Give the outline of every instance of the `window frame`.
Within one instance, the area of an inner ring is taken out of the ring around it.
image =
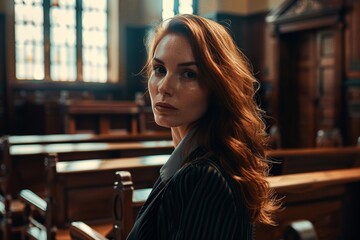
[[[175,16],[177,14],[179,14],[179,7],[180,3],[179,5],[180,0],[174,0],[174,12]],[[198,0],[192,0],[193,2],[192,6],[193,8],[193,14],[196,14],[194,15],[198,14]]]
[[[43,14],[44,54],[44,79],[39,80],[31,79],[18,79],[16,76],[16,60],[15,37],[15,30],[16,26],[15,21],[15,3],[13,0],[8,8],[10,12],[9,17],[11,19],[9,29],[11,29],[8,46],[11,46],[8,59],[9,65],[9,73],[8,75],[10,79],[14,79],[17,85],[27,86],[32,83],[47,83],[51,85],[65,85],[70,83],[74,86],[74,83],[84,83],[90,85],[93,83],[98,84],[106,84],[111,83],[109,66],[110,66],[109,60],[110,34],[110,18],[109,14],[110,0],[105,0],[107,8],[106,10],[107,16],[106,30],[107,58],[108,58],[106,72],[107,70],[107,77],[106,82],[88,82],[83,80],[83,53],[82,51],[83,47],[82,24],[82,0],[76,0],[76,47],[76,77],[74,81],[63,81],[53,80],[51,77],[51,57],[50,22],[50,16],[51,0],[43,0]]]
[[[174,15],[180,14],[179,13],[179,7],[180,3],[179,5],[180,0],[174,0],[174,4],[173,9]],[[191,0],[193,1],[192,5],[193,9],[193,14],[197,15],[198,13],[198,0]],[[163,12],[163,9],[161,9],[161,12]],[[161,1],[165,1],[167,0],[163,0]]]

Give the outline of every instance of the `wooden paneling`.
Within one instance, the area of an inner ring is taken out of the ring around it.
[[[146,88],[146,80],[141,72],[142,69],[146,61],[146,55],[147,57],[146,49],[144,45],[144,39],[148,30],[149,26],[127,26],[125,29],[125,37],[126,41],[124,49],[126,50],[126,79],[127,95],[127,99],[133,100],[137,92],[145,93]]]
[[[352,0],[348,0],[348,10],[346,16],[346,21],[345,38],[346,43],[345,47],[346,51],[346,56],[345,60],[346,66],[346,76],[348,79],[355,78],[360,79],[360,46],[359,42],[360,36],[360,1]]]
[[[6,71],[5,64],[6,60],[5,59],[6,55],[5,50],[6,49],[5,44],[5,39],[6,33],[5,26],[5,15],[0,12],[0,65],[0,135],[5,133],[6,132],[7,124],[6,125],[7,119],[6,107],[7,101],[7,97],[6,91],[7,87],[6,78]]]

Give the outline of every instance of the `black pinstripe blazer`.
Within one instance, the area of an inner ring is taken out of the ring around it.
[[[237,239],[246,240],[253,239],[253,227],[250,223],[238,189],[232,179],[222,171],[218,164],[213,160],[203,160],[192,162],[183,166],[171,179],[164,183],[160,177],[158,178],[149,197],[140,211],[133,228],[127,239],[130,240],[143,240],[147,239],[156,240],[187,240],[204,239],[208,240],[213,239],[230,240]]]

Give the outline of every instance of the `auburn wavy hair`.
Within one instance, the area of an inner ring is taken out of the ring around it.
[[[266,179],[269,171],[269,165],[265,151],[267,137],[263,118],[263,113],[256,103],[255,94],[259,87],[259,83],[253,75],[252,68],[247,59],[236,45],[226,27],[214,21],[196,15],[182,14],[164,21],[157,26],[147,37],[148,59],[145,69],[149,77],[152,71],[151,62],[157,45],[166,34],[173,33],[180,34],[186,37],[190,43],[199,71],[198,78],[201,84],[209,90],[209,100],[208,109],[204,116],[195,123],[197,141],[202,148],[219,159],[221,165],[228,174],[238,183],[244,203],[248,210],[250,218],[253,223],[259,222],[274,225],[273,214],[279,207]]]

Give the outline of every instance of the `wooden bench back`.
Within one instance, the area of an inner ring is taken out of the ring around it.
[[[139,211],[144,203],[144,201],[151,192],[151,188],[145,189],[138,189],[134,191],[134,185],[132,180],[131,173],[127,171],[117,171],[116,174],[116,179],[114,189],[115,189],[114,206],[114,232],[115,236],[120,236],[120,239],[126,239],[131,230]]]
[[[49,154],[45,159],[44,163],[47,174],[47,178],[46,180],[47,186],[45,190],[43,198],[42,198],[27,188],[20,191],[19,196],[20,200],[25,204],[25,209],[24,214],[26,222],[26,228],[25,235],[30,239],[34,239],[38,240],[42,239],[55,240],[56,238],[56,228],[54,225],[53,217],[54,209],[54,188],[52,184],[54,183],[55,174],[54,170],[58,159],[56,154]]]
[[[3,154],[0,157],[0,208],[1,228],[1,232],[3,236],[3,239],[10,239],[12,226],[11,221],[11,214],[10,210],[11,202],[11,196],[9,193],[9,181],[8,181],[12,166],[8,151],[9,149],[9,142],[7,137],[1,137],[0,142],[0,150]]]

